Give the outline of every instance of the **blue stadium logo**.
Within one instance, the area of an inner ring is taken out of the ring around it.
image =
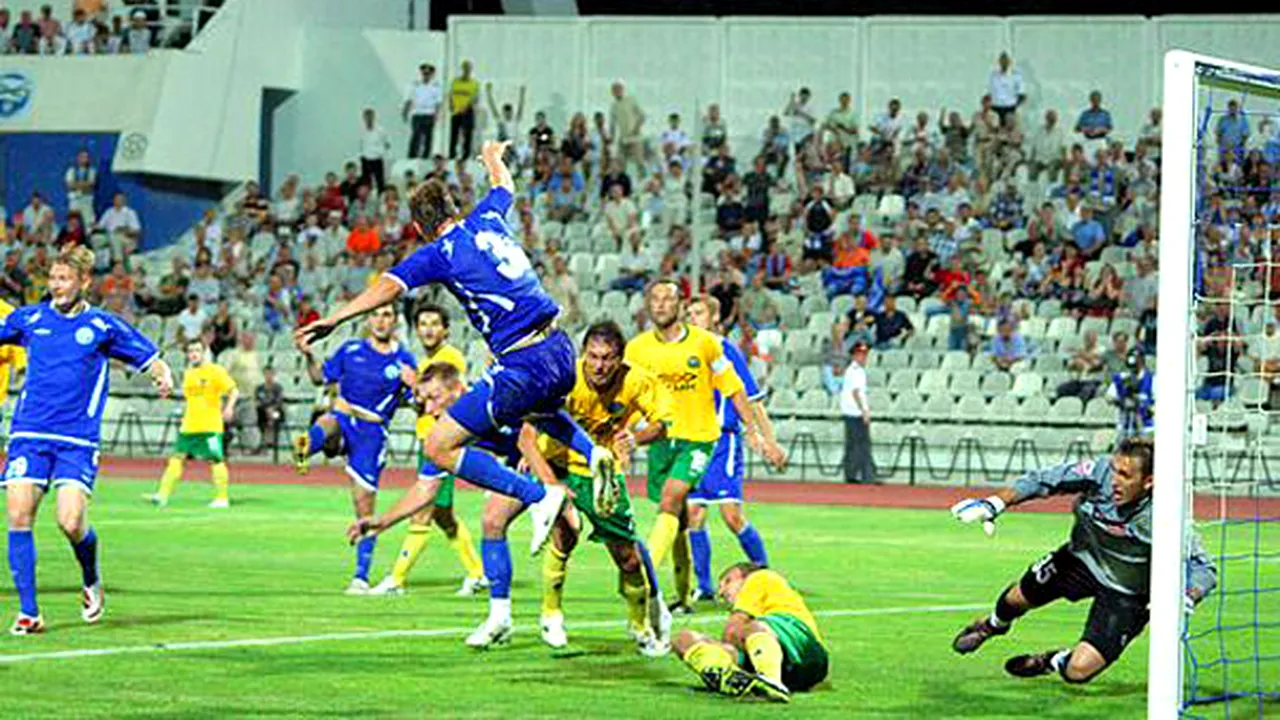
[[[34,83],[25,73],[11,71],[0,74],[0,119],[13,118],[22,114],[29,108],[34,88]]]

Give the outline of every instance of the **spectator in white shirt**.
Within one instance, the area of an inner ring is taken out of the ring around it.
[[[442,92],[438,83],[434,81],[436,70],[433,65],[425,63],[419,66],[420,78],[408,87],[402,110],[402,116],[405,121],[410,123],[411,135],[408,153],[409,158],[427,159],[431,157],[434,128],[437,113],[442,100]]]
[[[1017,109],[1025,99],[1022,77],[1020,71],[1011,67],[1012,61],[1007,52],[1002,52],[998,59],[998,69],[992,71],[988,84],[988,93],[992,99],[992,107],[999,117],[1002,124],[1007,116],[1016,113]]]
[[[692,144],[687,134],[680,126],[681,120],[678,113],[671,113],[668,117],[668,128],[661,133],[660,140],[664,160],[663,165],[668,165],[674,161],[679,162],[683,165],[686,149]]]
[[[113,198],[113,205],[102,216],[97,225],[109,235],[112,261],[123,260],[132,254],[140,239],[141,227],[137,213],[126,205],[126,195],[117,191]]]
[[[42,21],[39,25],[40,35],[38,42],[38,54],[49,56],[64,55],[68,53],[69,43],[65,37],[61,34],[59,26],[56,22],[48,23]]]
[[[54,213],[52,208],[44,202],[43,196],[38,192],[32,192],[30,204],[22,211],[22,220],[25,232],[30,236],[48,226],[48,232],[52,233],[52,226],[54,222]]]
[[[805,140],[813,134],[816,124],[816,119],[812,113],[809,106],[811,94],[807,87],[800,87],[797,93],[791,96],[783,113],[784,117],[788,118],[791,140],[797,153]]]
[[[899,99],[893,98],[888,103],[887,112],[879,116],[871,126],[873,153],[880,157],[887,152],[890,157],[892,156],[903,130],[904,121],[901,115],[901,103]]]
[[[1148,156],[1155,158],[1159,158],[1162,141],[1162,108],[1157,106],[1151,109],[1149,115],[1149,122],[1143,125],[1140,131],[1138,143],[1147,147]]]
[[[390,143],[388,135],[378,122],[374,108],[365,108],[362,113],[363,129],[361,136],[360,150],[361,175],[363,182],[372,183],[378,193],[382,192],[385,186],[385,161],[390,149]]]
[[[87,150],[79,150],[73,165],[65,172],[64,183],[67,191],[68,205],[68,211],[78,211],[87,226],[91,226],[95,220],[94,205],[93,201],[96,185],[96,171],[92,164],[90,155]]]
[[[1051,109],[1045,112],[1044,123],[1033,131],[1030,138],[1030,158],[1029,167],[1031,180],[1038,180],[1041,174],[1047,171],[1050,182],[1055,182],[1066,160],[1067,147],[1065,132],[1058,122],[1058,113]]]
[[[73,11],[73,20],[67,26],[65,32],[70,54],[87,54],[92,52],[92,45],[96,33],[93,24],[88,21],[83,10],[78,8]]]
[[[844,475],[846,483],[875,483],[875,470],[871,452],[871,439],[870,435],[871,413],[868,398],[868,386],[866,369],[870,345],[863,341],[857,341],[852,350],[852,360],[845,372],[840,397],[840,407],[845,427]]]
[[[187,299],[187,305],[175,318],[177,324],[176,341],[178,345],[185,345],[188,341],[200,338],[205,323],[208,319],[208,312],[201,304],[199,296],[195,294],[188,294]]]
[[[151,47],[151,30],[147,27],[145,11],[137,10],[132,13],[129,29],[124,33],[125,41],[130,54],[145,54]]]
[[[856,191],[854,180],[846,171],[844,161],[839,157],[830,162],[830,171],[827,175],[826,182],[826,194],[838,211],[846,209],[851,205]]]

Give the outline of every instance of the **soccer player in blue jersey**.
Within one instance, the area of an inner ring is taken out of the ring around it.
[[[718,505],[725,524],[736,536],[747,558],[762,568],[768,565],[767,553],[761,535],[745,516],[743,486],[745,470],[741,422],[736,408],[716,390],[716,406],[722,432],[701,483],[688,497],[690,546],[697,583],[694,600],[714,600],[716,595],[711,576],[711,549],[708,531],[705,526],[708,505]],[[746,358],[737,345],[722,336],[719,300],[710,296],[702,296],[691,301],[687,310],[689,323],[720,336],[724,356],[728,359],[743,382],[747,398],[763,433],[770,442],[774,441],[774,430],[763,403],[764,395],[750,371]]]
[[[427,243],[336,312],[297,331],[296,340],[302,348],[330,334],[341,323],[392,302],[407,290],[439,282],[462,303],[473,325],[483,335],[495,360],[483,379],[471,387],[433,427],[424,448],[432,462],[477,485],[516,498],[529,506],[533,529],[532,552],[537,553],[545,543],[567,495],[561,485],[544,486],[505,466],[497,457],[467,445],[501,427],[518,427],[526,420],[589,459],[593,480],[600,488],[595,497],[616,495],[614,461],[608,449],[596,446],[563,409],[563,400],[575,383],[576,359],[572,340],[555,326],[560,309],[544,290],[505,218],[513,201],[514,182],[502,158],[508,143],[486,142],[480,158],[488,170],[491,190],[471,213],[460,219],[447,185],[435,178],[415,187],[408,200],[414,225]],[[440,482],[419,481],[409,492],[420,509],[433,502]]]
[[[505,643],[512,633],[510,589],[513,574],[511,558],[506,538],[507,526],[529,506],[501,495],[493,495],[486,505],[484,522],[485,534],[481,547],[485,578],[489,579],[490,601],[490,618],[466,639],[467,645],[479,649]],[[521,427],[501,426],[475,440],[474,446],[492,454],[509,468],[516,468],[523,459],[535,477],[548,484],[556,482],[554,472],[538,450],[536,432],[530,424],[522,423]],[[435,363],[425,369],[416,386],[416,392],[425,412],[440,417],[465,394],[465,386],[457,368],[447,363]],[[401,498],[395,505],[371,522],[355,522],[348,530],[348,539],[355,544],[414,515],[416,497],[411,493]],[[419,469],[419,483],[437,487],[447,474],[429,458],[424,458]],[[561,534],[569,532],[565,507],[555,523]]]
[[[12,421],[3,480],[7,498],[9,564],[21,609],[9,632],[15,635],[35,634],[45,630],[36,595],[36,555],[32,527],[41,500],[51,489],[56,492],[56,521],[71,544],[82,571],[82,619],[94,624],[102,618],[106,603],[97,561],[98,538],[88,519],[88,502],[95,486],[101,421],[108,394],[108,360],[114,359],[151,375],[162,398],[172,391],[173,379],[155,344],[115,315],[89,306],[84,298],[92,281],[93,252],[81,246],[61,252],[51,266],[48,283],[51,301],[19,308],[0,323],[0,345],[21,345],[29,356],[26,384],[18,400]]]
[[[332,410],[316,420],[307,433],[294,439],[294,453],[299,472],[306,473],[309,456],[323,449],[329,437],[340,435],[347,462],[345,469],[351,483],[352,500],[357,520],[373,516],[381,471],[384,467],[389,422],[402,401],[412,398],[412,389],[416,379],[416,358],[395,340],[396,313],[388,304],[375,310],[366,321],[370,337],[345,341],[321,366],[309,349],[303,349],[309,375],[314,383],[336,385],[337,391]],[[353,595],[366,594],[369,589],[368,578],[377,537],[371,535],[357,543],[355,570],[346,592]]]

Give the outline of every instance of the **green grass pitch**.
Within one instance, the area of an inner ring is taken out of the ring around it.
[[[477,654],[461,644],[465,633],[485,616],[485,599],[453,597],[460,574],[455,557],[437,535],[415,571],[407,597],[347,597],[342,594],[354,557],[341,536],[351,513],[345,490],[335,487],[232,485],[236,504],[230,512],[206,510],[207,486],[182,485],[172,507],[160,512],[139,500],[152,482],[101,481],[92,516],[103,542],[102,565],[110,603],[103,625],[88,627],[79,621],[78,569],[46,506],[37,528],[42,611],[50,628],[44,636],[0,639],[0,717],[446,717],[450,718],[611,717],[703,718],[709,716],[827,718],[1135,718],[1144,715],[1147,640],[1144,634],[1107,674],[1090,686],[1069,687],[1052,677],[1023,682],[1003,675],[1002,662],[1011,653],[1059,647],[1078,638],[1087,606],[1062,604],[1031,615],[974,656],[961,658],[949,649],[950,638],[1031,562],[1066,539],[1070,519],[1063,515],[1011,514],[991,540],[977,528],[959,526],[944,512],[773,504],[750,507],[750,515],[765,537],[773,564],[805,594],[832,647],[833,669],[828,685],[797,697],[789,708],[719,698],[696,689],[696,679],[673,658],[639,658],[624,631],[615,576],[601,547],[583,544],[571,563],[565,607],[572,646],[553,652],[537,638],[541,564],[527,557],[527,523],[518,521],[512,535],[517,633],[511,646]],[[716,567],[738,560],[741,552],[715,517],[712,521]],[[386,570],[403,534],[399,528],[385,535],[377,550],[374,581]],[[479,539],[479,493],[459,492],[459,512]],[[722,611],[706,608],[689,621],[699,629],[718,630]],[[7,582],[0,592],[0,609],[16,612],[16,601]],[[283,638],[298,642],[231,645],[225,642]],[[641,530],[650,527],[651,510],[641,502]],[[1213,609],[1203,607],[1195,622],[1211,622]],[[183,649],[159,650],[162,644],[203,643]],[[1231,717],[1256,717],[1256,705],[1237,713]],[[1275,586],[1280,567],[1264,567]],[[1269,651],[1280,652],[1280,639],[1272,637]],[[663,568],[662,583],[670,587],[670,568]]]

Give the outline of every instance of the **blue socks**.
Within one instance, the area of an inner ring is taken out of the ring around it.
[[[482,563],[484,568],[485,576],[490,581],[490,598],[495,599],[509,599],[512,576],[512,564],[507,539],[492,539],[484,538],[481,544]]]
[[[72,545],[76,558],[82,569],[83,584],[86,588],[99,582],[99,576],[97,556],[98,540],[94,528],[91,527],[80,541]]]
[[[739,542],[743,551],[751,562],[761,566],[768,566],[767,555],[762,538],[754,526],[748,523],[737,536]]]
[[[693,563],[699,591],[703,594],[711,597],[715,597],[715,589],[712,582],[710,566],[711,558],[711,550],[708,530],[704,528],[688,531]]]
[[[327,439],[327,435],[323,427],[318,424],[313,424],[308,431],[308,454],[314,454],[321,451]]]
[[[33,535],[30,529],[23,530],[9,530],[8,535],[8,553],[9,563],[15,589],[19,597],[20,611],[25,615],[36,617],[39,613],[36,597],[35,572],[36,562],[36,552]]]
[[[537,428],[562,444],[570,448],[589,460],[595,445],[591,438],[571,417],[565,410],[561,409],[554,415],[536,418],[533,423]]]
[[[371,565],[376,544],[376,536],[372,536],[361,539],[356,545],[356,566],[354,577],[355,578],[367,581]]]
[[[542,500],[547,493],[541,484],[526,476],[522,475],[507,467],[492,454],[473,448],[462,448],[456,474],[474,484],[489,490],[518,499],[528,505]]]

